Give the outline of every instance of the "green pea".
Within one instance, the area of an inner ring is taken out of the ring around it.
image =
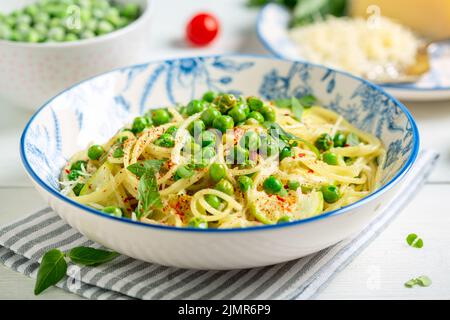
[[[227,154],[226,159],[227,159],[227,163],[234,164],[247,164],[247,162],[249,158],[249,152],[247,149],[243,148],[240,146],[236,146]]]
[[[259,111],[263,107],[263,103],[259,98],[255,97],[251,97],[247,98],[247,103],[251,110],[252,111]]]
[[[255,151],[259,148],[261,141],[261,140],[258,134],[254,131],[247,131],[241,139],[239,143],[243,147],[249,150]]]
[[[337,154],[331,152],[327,152],[322,155],[322,157],[324,162],[330,165],[336,166],[338,163],[338,158]]]
[[[188,103],[186,111],[189,117],[197,113],[202,112],[205,108],[205,104],[203,101],[197,100],[193,100]]]
[[[274,122],[276,119],[276,115],[274,109],[269,106],[266,105],[262,107],[259,112],[262,114],[265,120],[266,121],[270,122]]]
[[[209,107],[204,111],[203,112],[201,116],[201,119],[207,127],[211,127],[213,125],[213,121],[217,118],[221,116],[221,115],[220,111],[215,108],[211,107]]]
[[[264,122],[264,118],[262,114],[261,113],[257,111],[255,111],[251,112],[248,116],[248,119],[255,119],[258,123],[262,123]]]
[[[23,24],[30,25],[32,23],[32,19],[29,15],[25,14],[21,15],[16,18],[16,24],[19,25]]]
[[[78,36],[76,34],[72,33],[68,33],[67,35],[66,33],[65,40],[66,41],[70,42],[71,41],[75,41],[79,40]]]
[[[346,143],[346,136],[342,133],[341,132],[337,132],[334,137],[333,139],[334,147],[344,147]]]
[[[98,145],[92,145],[88,150],[88,157],[92,160],[97,160],[101,157],[104,152],[104,148],[102,146]]]
[[[207,128],[202,120],[196,120],[190,124],[188,129],[192,136],[193,136],[198,138],[202,132]]]
[[[180,167],[176,170],[176,176],[182,179],[186,179],[192,177],[195,173],[189,165],[185,165]]]
[[[51,18],[49,22],[48,23],[49,28],[54,28],[59,27],[57,28],[61,27],[62,23],[61,19],[57,18]]]
[[[213,195],[209,194],[205,196],[205,200],[209,205],[215,209],[218,209],[220,207],[221,203],[221,199],[215,195]]]
[[[207,92],[203,95],[202,100],[203,100],[209,103],[212,103],[216,97],[217,96],[216,93],[212,92],[213,91],[209,91]]]
[[[33,20],[35,25],[39,23],[45,24],[45,25],[49,23],[50,19],[50,15],[46,12],[40,11],[34,15]]]
[[[117,217],[122,217],[123,214],[121,209],[117,207],[113,206],[108,206],[110,207],[106,207],[101,211],[104,213],[106,213],[112,216]]]
[[[234,121],[232,117],[224,115],[221,116],[216,118],[213,122],[213,127],[224,133],[228,130],[232,129],[234,126]]]
[[[263,187],[267,194],[276,194],[282,190],[283,186],[281,182],[281,181],[273,176],[269,176],[271,177],[266,178],[263,183]]]
[[[295,221],[289,216],[286,215],[282,217],[277,221],[277,224],[289,223],[290,222]]]
[[[235,123],[241,122],[246,120],[246,115],[244,109],[239,106],[235,106],[237,107],[233,107],[228,113],[228,115],[232,117]]]
[[[287,190],[283,187],[278,193],[279,196],[282,197],[287,197],[289,194]]]
[[[261,139],[261,143],[260,152],[262,155],[266,157],[266,156],[269,157],[278,153],[279,149],[279,147],[276,142],[272,137],[268,136],[263,136]]]
[[[234,188],[232,184],[228,180],[224,179],[222,179],[216,184],[215,189],[224,193],[228,195],[233,195],[234,193]]]
[[[71,165],[70,170],[76,170],[81,171],[87,167],[87,161],[82,160],[78,160]]]
[[[52,27],[48,32],[47,37],[49,41],[53,41],[60,42],[64,41],[65,37],[65,30],[61,27]]]
[[[222,164],[214,163],[210,165],[209,171],[209,175],[212,181],[217,182],[218,182],[226,176],[226,169],[224,165]]]
[[[30,30],[26,38],[26,41],[32,43],[36,43],[40,41],[41,40],[41,36],[40,35],[37,31],[32,29],[33,30]]]
[[[303,185],[302,187],[301,185],[301,190],[303,194],[308,194],[312,192],[314,190],[313,187],[309,186],[307,186]]]
[[[9,40],[11,36],[12,32],[12,30],[9,26],[0,24],[0,39]]]
[[[288,188],[293,191],[295,191],[300,187],[300,183],[299,182],[294,180],[290,180],[289,182],[288,180]]]
[[[253,184],[253,180],[250,177],[246,176],[240,176],[238,179],[238,183],[239,187],[242,192],[247,192],[251,188]]]
[[[333,145],[333,140],[331,136],[329,134],[325,133],[318,137],[315,143],[315,146],[321,151],[328,151]]]
[[[116,141],[116,142],[121,144],[125,142],[127,140],[128,140],[129,137],[126,135],[122,135],[118,137]]]
[[[105,20],[101,20],[103,21],[100,21],[97,27],[96,32],[98,35],[102,35],[113,32],[114,30],[114,26],[109,22]]]
[[[99,8],[95,8],[92,10],[92,14],[93,18],[98,20],[101,21],[104,19],[106,14],[104,10],[102,10]]]
[[[89,30],[86,30],[82,32],[80,36],[82,40],[83,39],[88,39],[93,38],[95,37],[95,33],[94,32]]]
[[[187,155],[193,156],[199,153],[202,149],[200,145],[194,142],[196,141],[192,140],[191,142],[186,143],[183,149],[186,154],[187,152]]]
[[[175,143],[174,136],[173,138],[172,134],[166,133],[164,133],[156,140],[154,142],[155,145],[163,147],[170,148],[174,147]]]
[[[232,108],[237,105],[237,99],[234,95],[230,94],[225,94],[225,93],[217,96],[214,102],[219,108],[220,110],[223,114],[225,113]]]
[[[349,133],[346,139],[346,145],[351,146],[356,146],[360,144],[361,142],[358,136],[354,133]]]
[[[326,202],[331,204],[336,202],[339,200],[340,196],[339,188],[333,185],[329,185],[327,186],[322,186],[321,190],[325,201]]]
[[[140,117],[136,117],[133,122],[131,130],[134,134],[141,133],[145,128],[149,127],[149,121],[147,117],[142,117],[141,115]]]
[[[38,5],[34,4],[31,4],[24,8],[25,14],[26,12],[29,16],[33,17],[37,14],[39,13],[39,9]]]
[[[209,131],[203,131],[199,136],[198,141],[197,141],[202,147],[211,146],[215,145],[216,141],[216,136],[213,132]]]
[[[72,189],[72,190],[76,196],[79,196],[81,191],[85,185],[86,184],[81,183],[77,183]]]
[[[209,146],[202,149],[202,159],[208,160],[214,157],[216,154],[214,147]]]
[[[281,150],[280,155],[280,160],[282,160],[286,158],[292,157],[293,155],[293,153],[290,147],[286,146],[288,147],[285,147]]]
[[[114,26],[116,26],[120,25],[121,21],[121,19],[119,11],[117,8],[111,7],[106,12],[104,18]]]
[[[124,156],[124,152],[122,147],[119,147],[117,148],[113,151],[112,156],[115,158],[120,158]]]
[[[130,19],[134,20],[138,17],[140,13],[140,9],[138,5],[137,4],[129,3],[127,4],[126,4],[121,8],[120,13],[121,15]]]
[[[152,115],[151,118],[154,125],[157,126],[165,124],[169,122],[171,118],[171,116],[169,112],[167,110],[163,109],[156,109],[158,110],[154,110],[151,114]]]
[[[188,224],[189,227],[203,229],[208,229],[208,222],[202,218],[200,217],[195,217],[191,219]]]

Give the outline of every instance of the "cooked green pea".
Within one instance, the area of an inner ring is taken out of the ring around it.
[[[122,217],[123,214],[121,209],[117,207],[113,206],[108,206],[110,207],[106,207],[101,211],[104,213],[106,213],[112,216],[117,217]]]
[[[86,30],[82,32],[80,36],[83,39],[88,39],[93,38],[95,37],[95,33],[94,32],[89,30]]]
[[[217,118],[221,116],[221,115],[220,111],[213,107],[209,107],[204,111],[203,112],[201,116],[201,119],[207,127],[211,127],[213,125],[213,121]]]
[[[336,166],[338,163],[338,158],[337,154],[331,152],[327,152],[322,155],[323,159],[324,162],[330,165]]]
[[[121,15],[122,15],[130,19],[135,19],[139,16],[140,12],[140,9],[138,5],[133,3],[128,3],[123,6],[120,11]]]
[[[333,140],[331,136],[329,134],[325,133],[318,137],[315,143],[315,146],[321,151],[325,151],[330,150],[333,145]]]
[[[264,190],[269,194],[276,194],[282,190],[283,186],[280,180],[273,176],[269,176],[271,177],[266,178],[263,183]]]
[[[188,226],[193,228],[206,229],[208,228],[208,222],[202,218],[200,217],[194,217],[189,221]]]
[[[205,104],[203,101],[197,100],[193,100],[188,103],[186,111],[189,117],[197,113],[202,112],[205,108]]]
[[[77,183],[72,189],[72,190],[76,196],[79,196],[81,191],[85,185],[86,184],[81,183]]]
[[[360,144],[361,142],[358,136],[354,133],[349,133],[346,139],[346,145],[351,146],[356,146]]]
[[[126,135],[122,135],[118,137],[116,141],[118,143],[123,143],[127,140],[128,140],[129,137]]]
[[[294,180],[290,180],[289,182],[288,180],[288,188],[293,191],[295,191],[300,187],[300,183],[299,182]]]
[[[209,91],[207,92],[203,95],[202,100],[203,100],[209,103],[212,103],[216,97],[217,96],[216,93],[212,92],[213,91]]]
[[[12,32],[12,30],[9,26],[0,24],[0,39],[7,40],[9,40],[11,36]]]
[[[255,119],[258,123],[262,123],[264,122],[264,118],[262,114],[261,113],[257,111],[255,111],[251,112],[248,116],[248,119]]]
[[[279,149],[279,147],[276,142],[272,137],[268,136],[263,136],[261,139],[261,144],[260,151],[263,156],[265,156],[269,157],[278,153]]]
[[[39,33],[35,30],[31,29],[27,35],[26,37],[26,41],[32,43],[36,43],[40,41],[41,37]]]
[[[232,117],[224,115],[221,116],[216,118],[213,122],[213,127],[224,133],[228,130],[233,128],[234,126],[234,121]]]
[[[70,170],[76,170],[83,171],[81,170],[86,169],[87,163],[87,162],[83,160],[79,160],[75,162],[71,165]]]
[[[266,105],[262,107],[259,112],[262,114],[265,120],[266,121],[270,122],[274,122],[276,120],[276,116],[275,112],[272,107]]]
[[[98,35],[102,35],[113,32],[114,30],[114,26],[109,22],[105,20],[103,20],[99,22],[97,27],[96,32]]]
[[[49,31],[47,35],[48,40],[51,41],[61,42],[64,41],[65,37],[65,30],[61,27],[52,27]]]
[[[212,181],[217,182],[218,182],[225,177],[226,173],[226,169],[224,165],[222,164],[214,163],[210,166],[209,171],[209,175]]]
[[[176,176],[182,179],[186,179],[192,177],[195,173],[189,165],[185,165],[180,167],[176,170]]]
[[[23,24],[30,25],[32,23],[32,19],[29,15],[25,14],[23,14],[18,16],[17,16],[16,20],[16,24],[19,25]]]
[[[282,160],[286,158],[292,157],[293,155],[293,153],[290,147],[287,146],[283,148],[280,153],[280,160]]]
[[[237,105],[237,98],[232,94],[228,94],[224,93],[219,95],[218,95],[214,101],[214,102],[219,108],[223,115],[225,113],[232,108]]]
[[[215,209],[218,209],[220,207],[221,203],[221,199],[215,195],[213,195],[209,194],[205,196],[205,199],[208,204]]]
[[[263,107],[263,103],[259,98],[255,97],[251,97],[247,98],[247,103],[251,110],[252,111],[258,111]]]
[[[290,216],[284,215],[286,216],[281,217],[277,222],[279,224],[288,223],[294,221]]]
[[[258,134],[254,131],[247,131],[241,139],[239,143],[243,147],[249,150],[255,151],[259,148],[261,141],[261,140]]]
[[[163,147],[170,148],[174,147],[175,143],[174,136],[173,138],[172,134],[167,133],[163,133],[154,143],[155,145]]]
[[[227,163],[234,164],[247,164],[247,162],[249,158],[249,151],[246,149],[238,145],[239,146],[236,146],[226,155]]]
[[[118,147],[113,151],[112,156],[115,158],[120,158],[124,156],[124,152],[122,147]]]
[[[88,157],[92,160],[97,160],[101,157],[104,152],[104,148],[102,146],[98,145],[92,145],[88,150]]]
[[[327,186],[322,186],[321,190],[325,201],[326,202],[331,204],[336,202],[339,200],[340,196],[339,188],[333,185],[329,185]]]
[[[209,131],[204,131],[199,135],[197,143],[198,142],[202,147],[210,146],[214,146],[216,142],[216,136],[213,132]]]
[[[344,147],[346,143],[346,136],[341,132],[337,132],[334,136],[333,140],[334,144],[334,147]]]
[[[78,36],[76,34],[72,33],[68,33],[67,35],[66,33],[65,40],[65,41],[69,42],[71,41],[75,41],[79,40]]]
[[[215,189],[229,195],[233,195],[234,193],[234,188],[232,184],[228,180],[224,179],[222,179],[216,184]]]
[[[246,114],[243,108],[239,106],[235,106],[237,107],[233,107],[228,113],[228,115],[232,117],[235,123],[238,123],[246,120]]]
[[[210,146],[209,146],[202,149],[202,159],[207,160],[208,160],[214,157],[216,154],[214,147]]]
[[[251,188],[253,184],[253,180],[250,177],[246,176],[240,176],[238,179],[238,183],[239,187],[242,192],[247,192]]]
[[[50,20],[50,16],[47,12],[41,11],[34,15],[33,20],[35,24],[35,25],[39,23],[46,24],[48,24]]]
[[[149,121],[147,117],[142,117],[141,115],[140,117],[136,117],[133,122],[131,130],[134,134],[141,133],[145,128],[149,127]]]
[[[152,114],[151,118],[154,125],[157,126],[165,124],[169,122],[171,117],[170,113],[167,110],[163,109],[156,109],[158,110],[154,110],[151,114]]]
[[[198,138],[202,132],[206,129],[206,127],[203,121],[199,119],[197,120],[196,120],[190,124],[188,129],[192,136],[196,137]]]
[[[81,175],[81,171],[79,170],[70,170],[70,172],[67,176],[67,177],[69,181],[73,181],[77,180],[80,175]]]
[[[169,134],[173,136],[175,135],[178,129],[176,126],[172,126],[168,128],[165,133]]]

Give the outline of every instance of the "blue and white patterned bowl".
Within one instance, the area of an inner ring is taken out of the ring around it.
[[[431,63],[431,70],[416,83],[406,84],[395,84],[382,86],[385,90],[399,99],[411,101],[424,101],[443,100],[450,99],[450,41],[432,45],[430,49]],[[291,14],[285,7],[280,5],[271,3],[267,5],[261,10],[257,20],[257,33],[260,40],[267,50],[271,51],[276,57],[298,61],[305,61],[305,59],[299,55],[296,44],[290,38],[288,32],[288,27]]]
[[[285,61],[266,57],[227,55],[163,61],[134,66],[113,71],[83,82],[65,91],[51,100],[36,113],[25,128],[21,141],[21,155],[25,169],[38,189],[57,213],[71,225],[89,238],[121,253],[140,259],[161,264],[187,268],[212,269],[246,268],[273,264],[305,256],[331,245],[362,229],[393,195],[393,188],[407,172],[415,161],[418,152],[419,138],[415,122],[405,107],[378,87],[350,75],[311,64]],[[266,99],[273,99],[310,94],[316,95],[322,104],[340,113],[356,126],[378,136],[389,150],[382,178],[383,187],[368,197],[345,208],[305,220],[282,225],[254,227],[245,229],[213,230],[183,229],[145,224],[125,219],[114,218],[70,200],[58,191],[58,179],[61,169],[71,155],[87,146],[91,141],[104,142],[133,117],[148,109],[188,101],[208,90],[248,95],[259,95]]]

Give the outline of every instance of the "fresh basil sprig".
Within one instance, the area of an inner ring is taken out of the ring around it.
[[[38,295],[48,288],[57,284],[61,280],[63,279],[67,271],[67,259],[77,264],[88,266],[96,266],[110,261],[117,257],[119,253],[86,247],[77,247],[72,249],[66,254],[58,249],[52,249],[44,254],[38,272],[34,290],[34,294]]]
[[[165,161],[163,160],[148,160],[144,161],[140,161],[133,164],[127,167],[128,170],[134,174],[139,177],[142,177],[146,172],[150,170],[153,172],[157,172],[161,169],[160,168]]]

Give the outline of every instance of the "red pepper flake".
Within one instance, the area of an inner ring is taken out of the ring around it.
[[[344,147],[350,147],[350,145],[349,144],[345,144]]]
[[[299,153],[298,156],[299,157],[301,158],[306,156],[306,154],[304,153]]]
[[[277,199],[281,202],[285,202],[285,199],[281,197],[278,195],[277,194]]]
[[[308,173],[312,174],[313,172],[314,174],[314,170],[310,169],[309,168]]]
[[[69,169],[65,169],[66,174],[70,174],[71,171]]]

